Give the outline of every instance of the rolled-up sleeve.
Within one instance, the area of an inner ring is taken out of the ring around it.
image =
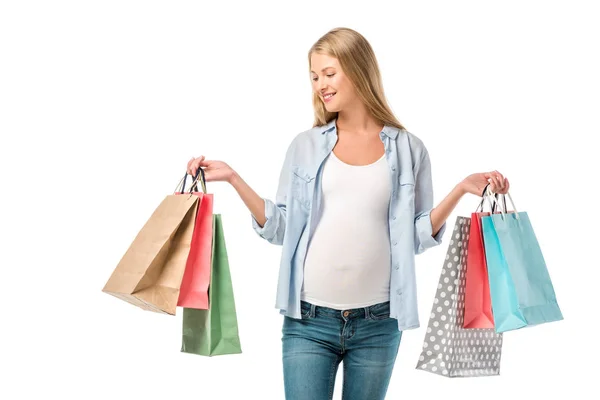
[[[433,194],[431,164],[427,150],[423,147],[421,156],[415,167],[415,253],[419,254],[432,247],[441,244],[446,227],[446,221],[442,226],[435,236],[433,236],[430,214],[433,207]]]
[[[265,224],[261,227],[252,215],[252,225],[256,233],[261,237],[273,244],[282,245],[283,243],[286,226],[287,204],[288,189],[289,189],[292,159],[294,142],[292,142],[287,151],[282,169],[281,169],[276,197],[274,202],[268,199],[263,198],[265,205],[264,209],[266,220]]]
[[[265,205],[265,209],[264,209],[266,220],[265,224],[261,227],[252,215],[252,226],[258,235],[271,243],[281,245],[283,242],[283,233],[285,229],[285,205],[278,206],[269,199],[263,198]]]

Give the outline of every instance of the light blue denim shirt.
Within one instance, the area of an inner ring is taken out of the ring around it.
[[[309,242],[320,218],[322,198],[321,184],[323,163],[332,151],[337,141],[336,118],[326,125],[313,128],[296,136],[288,148],[280,175],[275,202],[264,198],[266,221],[262,228],[252,217],[252,226],[260,236],[271,243],[283,246],[275,307],[280,309],[281,314],[297,319],[301,318],[300,301],[303,282],[304,262]],[[391,253],[390,266],[390,317],[398,319],[398,330],[419,328],[415,267],[415,255],[440,243],[446,227],[446,223],[433,238],[430,212],[433,207],[431,167],[428,153],[422,141],[408,131],[385,125],[379,135],[385,147],[385,156],[389,166],[392,191],[389,206],[389,232]],[[357,190],[361,189],[358,181]]]

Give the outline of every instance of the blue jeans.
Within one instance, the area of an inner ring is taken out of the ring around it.
[[[302,319],[284,317],[282,333],[284,383],[286,400],[332,400],[336,375],[339,365],[343,360],[343,377],[342,400],[379,400],[385,398],[400,342],[402,332],[398,330],[397,320],[390,317],[389,302],[380,303],[369,307],[345,310],[339,310],[318,306],[301,301]]]

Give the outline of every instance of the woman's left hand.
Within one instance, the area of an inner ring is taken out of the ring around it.
[[[509,190],[509,182],[500,172],[496,171],[481,173],[474,173],[465,178],[459,185],[464,191],[478,196],[482,196],[486,185],[490,184],[490,189],[493,193],[506,194]]]

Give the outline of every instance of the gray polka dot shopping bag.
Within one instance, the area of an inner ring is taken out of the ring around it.
[[[418,369],[448,377],[462,377],[499,375],[503,334],[495,332],[494,328],[486,328],[464,329],[464,305],[467,251],[471,219],[466,217],[457,217],[443,265],[421,353],[417,365]]]

